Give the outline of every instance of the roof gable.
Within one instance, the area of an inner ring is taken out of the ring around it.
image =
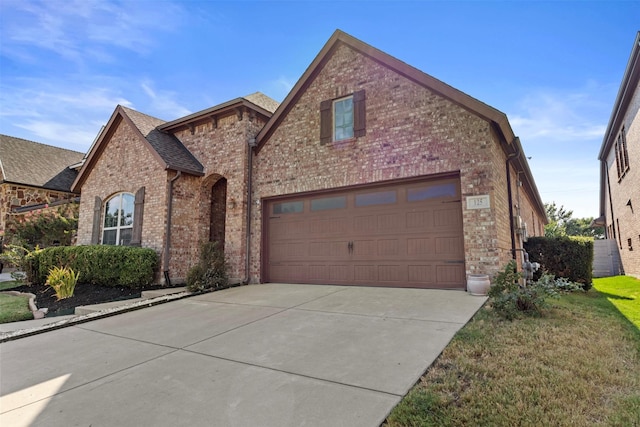
[[[317,76],[330,59],[333,53],[340,45],[344,45],[390,69],[402,76],[456,104],[490,123],[499,135],[502,148],[507,155],[515,159],[512,164],[523,173],[523,181],[535,200],[536,207],[541,216],[546,216],[543,203],[525,157],[519,140],[515,135],[504,113],[401,61],[396,58],[365,43],[340,30],[336,30],[318,54],[264,127],[256,137],[257,146],[256,153],[267,143],[271,135]]]
[[[247,96],[233,99],[223,103],[161,125],[157,129],[166,132],[175,132],[179,130],[195,126],[196,124],[208,121],[212,121],[217,122],[218,118],[235,114],[241,118],[246,111],[260,114],[268,120],[277,108],[279,104],[278,102],[260,92],[257,92]]]
[[[83,157],[83,153],[78,152],[5,135],[0,135],[0,163],[2,171],[3,181],[67,192],[71,191],[71,186],[78,173],[74,170],[69,168],[69,166],[80,161]]]
[[[156,160],[168,170],[175,170],[202,177],[204,168],[200,163],[175,136],[160,131],[157,127],[165,123],[163,120],[144,114],[132,109],[118,105],[107,124],[90,151],[85,158],[86,159],[73,185],[74,190],[78,191],[90,173],[95,164],[103,152],[118,126],[123,121],[129,124],[135,131],[141,143],[145,145]]]
[[[343,44],[422,86],[457,104],[480,117],[497,125],[507,144],[511,144],[515,137],[505,114],[486,104],[407,64],[390,55],[359,40],[340,30],[336,30],[281,104],[269,121],[257,136],[258,151],[267,140],[273,131],[299,98],[304,91],[312,82],[330,58],[335,49],[341,44]]]

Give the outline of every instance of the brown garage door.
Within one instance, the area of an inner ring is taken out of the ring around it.
[[[465,273],[460,190],[459,179],[449,178],[346,190],[267,201],[265,281],[291,283],[344,284],[403,287],[465,288]]]

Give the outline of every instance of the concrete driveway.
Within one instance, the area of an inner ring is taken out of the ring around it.
[[[460,329],[486,300],[460,291],[301,285],[268,284],[239,287],[189,298],[0,344],[0,425],[13,426],[179,426],[378,426]]]

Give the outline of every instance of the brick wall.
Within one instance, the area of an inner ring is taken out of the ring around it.
[[[500,148],[488,122],[447,100],[341,44],[285,117],[255,159],[253,199],[258,200],[272,196],[435,174],[460,172],[467,273],[493,273],[502,268],[511,255],[505,164],[506,157]],[[367,136],[321,146],[319,139],[320,101],[350,94],[360,89],[366,89]],[[253,231],[251,269],[253,281],[259,279],[261,217],[259,209],[254,209],[252,217]],[[466,196],[485,194],[491,197],[491,209],[466,210]]]
[[[235,113],[218,119],[216,127],[210,122],[194,127],[193,135],[190,129],[180,130],[174,134],[200,162],[204,166],[205,176],[201,178],[184,176],[176,182],[174,191],[173,214],[172,249],[171,268],[178,280],[184,280],[189,268],[198,261],[198,247],[204,242],[209,241],[210,233],[211,199],[213,185],[221,178],[227,179],[225,239],[225,256],[229,265],[229,276],[237,280],[245,278],[246,240],[246,216],[247,202],[246,193],[248,140],[255,137],[266,121],[262,117],[246,113],[240,121]]]
[[[622,263],[626,274],[640,278],[640,129],[640,90],[637,89],[628,108],[623,122],[626,132],[627,147],[629,162],[629,169],[620,181],[618,177],[615,156],[615,149],[613,145],[607,159],[608,170],[611,189],[611,202],[613,206],[613,216],[612,216],[608,192],[605,197],[606,224],[614,226]],[[632,209],[626,204],[631,200]]]
[[[140,139],[136,132],[126,121],[121,121],[83,185],[79,216],[78,244],[91,244],[91,239],[95,196],[101,197],[103,203],[116,193],[125,192],[133,194],[141,187],[145,186],[145,200],[142,233],[142,246],[154,249],[161,256],[164,245],[165,220],[167,204],[166,199],[168,174],[152,154],[147,146]]]

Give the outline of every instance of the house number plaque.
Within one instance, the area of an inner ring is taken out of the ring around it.
[[[471,210],[474,209],[486,209],[490,208],[490,195],[479,195],[477,196],[470,196],[466,198],[467,204],[467,209]]]

